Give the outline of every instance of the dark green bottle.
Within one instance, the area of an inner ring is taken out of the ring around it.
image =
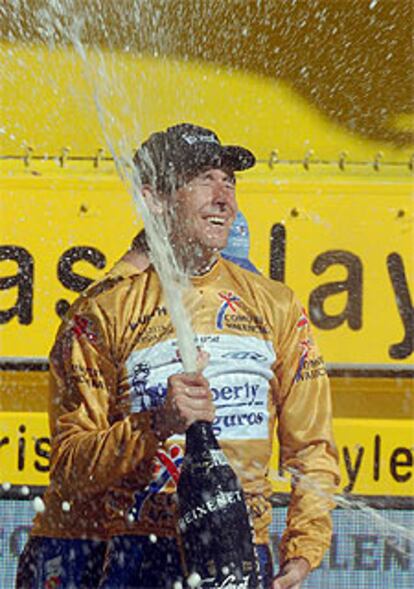
[[[253,541],[253,534],[242,488],[236,475],[221,450],[210,423],[201,421],[193,424],[186,432],[186,450],[177,489],[180,513],[179,525],[186,562],[189,575],[195,573],[201,577],[199,587],[209,589],[257,589],[261,587],[257,557]]]

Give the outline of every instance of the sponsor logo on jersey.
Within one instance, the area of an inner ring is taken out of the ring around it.
[[[203,335],[197,334],[195,340],[197,344],[204,345],[219,344],[221,340],[222,335]]]
[[[307,359],[304,361],[297,379],[296,380],[306,381],[307,380],[312,380],[327,374],[327,371],[323,359],[320,355],[315,358]]]
[[[254,314],[240,298],[232,292],[227,292],[221,291],[217,295],[222,301],[218,310],[216,318],[216,327],[222,331],[225,327],[246,333],[255,334],[268,334],[269,330],[266,326],[262,317]]]
[[[148,363],[141,362],[133,366],[133,371],[131,379],[131,384],[133,396],[131,409],[138,412],[152,409],[161,405],[166,394],[167,388],[167,381],[164,385],[160,383],[155,386],[148,386],[148,379],[150,375],[150,367]]]
[[[245,382],[241,384],[225,385],[220,387],[214,386],[210,387],[213,394],[213,399],[217,408],[234,407],[240,407],[256,405],[263,405],[263,400],[258,400],[258,393],[260,389],[260,383],[255,383]],[[226,401],[223,405],[222,401]]]
[[[266,439],[268,435],[269,411],[268,406],[269,382],[274,376],[272,369],[276,356],[271,341],[251,335],[231,334],[223,332],[219,334],[198,334],[194,342],[210,355],[210,359],[203,373],[210,384],[216,408],[216,417],[213,425],[216,435],[223,439]],[[130,411],[139,412],[154,408],[164,403],[168,384],[168,377],[182,370],[176,339],[165,340],[157,343],[154,346],[133,351],[126,362]],[[178,434],[173,440],[179,440]]]
[[[302,372],[305,365],[308,359],[310,351],[313,345],[313,342],[311,338],[307,338],[299,341],[300,351],[300,356],[298,368],[294,377],[295,382],[301,380],[302,376]]]
[[[88,387],[98,389],[105,389],[105,381],[104,376],[100,369],[96,367],[90,367],[84,364],[77,363],[71,362],[71,372],[70,377],[73,382],[80,385],[84,384]]]
[[[133,332],[137,327],[147,325],[151,322],[152,319],[156,317],[167,316],[168,312],[166,306],[156,306],[152,312],[148,314],[144,314],[139,316],[137,320],[133,322],[130,322],[130,327]]]
[[[261,362],[268,360],[266,356],[255,351],[236,350],[236,351],[227,352],[222,355],[222,357],[231,359],[240,360],[253,360]]]
[[[297,370],[294,379],[295,382],[312,379],[327,373],[323,363],[322,357],[312,359],[311,356],[315,354],[315,343],[309,331],[310,324],[306,311],[302,306],[301,314],[297,323],[297,329],[300,331],[305,330],[299,342],[299,352],[300,356]]]
[[[218,329],[223,329],[225,313],[229,309],[235,313],[237,312],[237,308],[240,302],[240,298],[236,295],[231,292],[219,292],[218,295],[222,302],[217,313],[216,321],[216,325]]]
[[[77,314],[73,316],[71,330],[74,336],[78,339],[84,335],[90,342],[96,343],[97,339],[96,333],[93,329],[93,322],[87,317],[83,315],[77,315]]]
[[[216,436],[220,436],[225,433],[225,437],[237,439],[250,438],[265,439],[267,436],[267,413],[260,411],[253,411],[244,413],[240,412],[223,415],[216,415],[213,424],[213,431]]]
[[[135,501],[134,505],[130,510],[128,516],[134,521],[138,521],[142,512],[144,506],[150,498],[164,489],[168,484],[172,483],[176,486],[178,482],[180,474],[180,468],[184,458],[182,450],[178,445],[174,444],[168,449],[159,449],[156,453],[151,482],[143,491],[135,493]]]

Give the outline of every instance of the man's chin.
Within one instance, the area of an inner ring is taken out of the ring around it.
[[[212,251],[218,252],[225,248],[227,245],[228,239],[228,235],[226,235],[219,238],[216,236],[206,236],[203,246],[207,249],[209,249]]]

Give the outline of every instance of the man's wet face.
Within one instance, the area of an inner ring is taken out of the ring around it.
[[[235,197],[235,178],[233,172],[220,169],[206,169],[199,173],[175,192],[172,200],[173,224],[172,241],[177,248],[184,248],[185,252],[176,252],[187,257],[199,256],[201,262],[210,258],[213,253],[222,249],[226,246],[230,230],[237,213],[237,205]]]

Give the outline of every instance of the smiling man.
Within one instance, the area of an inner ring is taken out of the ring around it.
[[[62,588],[71,585],[74,547],[81,553],[93,550],[92,541],[109,539],[99,589],[172,589],[184,582],[177,522],[176,488],[183,456],[183,433],[197,420],[211,421],[221,446],[243,486],[252,518],[263,589],[297,589],[310,570],[319,564],[331,539],[331,495],[338,482],[337,453],[332,439],[330,392],[323,362],[312,337],[307,317],[290,288],[239,267],[221,256],[236,216],[235,173],[254,166],[255,158],[249,150],[236,146],[223,146],[213,131],[184,123],[152,135],[135,153],[134,161],[142,183],[142,192],[154,214],[163,216],[176,260],[190,276],[194,288],[189,306],[200,355],[200,371],[185,374],[158,275],[151,263],[144,231],[135,240],[132,248],[104,279],[91,286],[70,309],[61,326],[51,353],[51,393],[50,416],[52,437],[51,484],[45,496],[45,512],[37,516],[32,534],[20,564],[20,587],[37,587],[30,579],[44,577],[36,552],[60,561]],[[294,474],[287,526],[280,545],[280,572],[274,579],[268,529],[271,518],[271,485],[267,476],[272,447],[278,440],[284,466]],[[98,584],[96,573],[94,582],[89,575],[88,588]]]

